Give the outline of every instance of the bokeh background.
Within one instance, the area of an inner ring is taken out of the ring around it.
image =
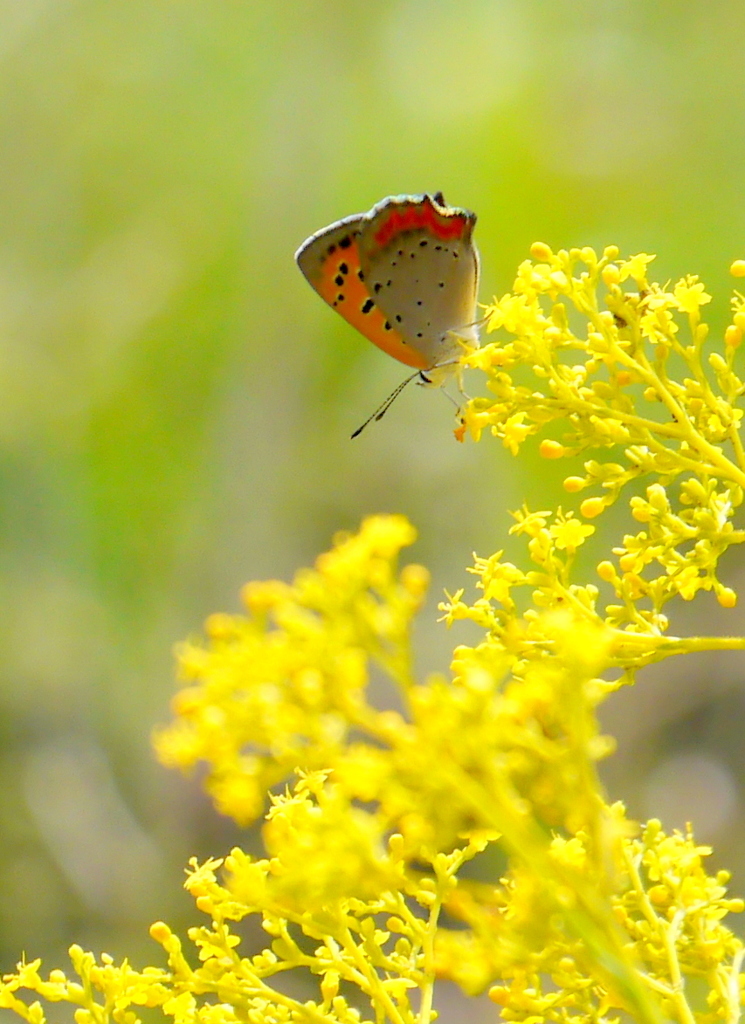
[[[731,0],[349,0],[0,0],[0,537],[3,655],[0,688],[0,969],[8,970],[24,951],[60,965],[70,941],[144,964],[159,955],[146,929],[158,917],[183,930],[194,914],[179,885],[188,856],[218,855],[243,836],[215,814],[196,786],[156,766],[150,751],[150,730],[168,717],[174,642],[198,631],[208,612],[239,609],[238,589],[249,578],[288,577],[368,512],[405,512],[421,530],[413,556],[433,570],[433,595],[416,638],[421,671],[445,668],[455,636],[434,622],[441,589],[469,585],[469,557],[503,546],[512,506],[570,504],[558,485],[564,468],[538,461],[533,447],[519,463],[488,437],[479,446],[454,443],[452,409],[439,393],[409,388],[385,420],[351,443],[348,435],[402,378],[402,368],[358,336],[318,300],[294,266],[292,253],[306,235],[391,193],[443,190],[448,201],[478,211],[484,299],[509,287],[516,267],[536,238],[555,246],[619,244],[624,252],[656,252],[659,280],[699,272],[715,295],[709,319],[719,331],[727,318],[730,259],[745,256],[745,5]],[[664,665],[609,703],[605,723],[619,738],[619,751],[604,769],[608,786],[637,816],[658,815],[670,827],[692,819],[745,892],[743,656],[714,655]],[[743,616],[703,599],[673,623],[679,631],[743,632]],[[728,584],[744,583],[745,567],[732,556],[724,573]],[[600,535],[579,570],[589,575],[605,541]]]

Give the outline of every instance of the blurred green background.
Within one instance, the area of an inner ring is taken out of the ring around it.
[[[147,924],[161,916],[182,930],[194,914],[179,885],[189,855],[219,855],[244,836],[216,816],[195,785],[157,767],[149,750],[151,728],[168,718],[173,646],[214,610],[238,610],[238,589],[248,578],[287,577],[370,511],[405,512],[421,530],[414,556],[434,571],[432,599],[417,636],[421,670],[444,669],[453,643],[467,636],[434,624],[439,594],[469,583],[464,566],[503,545],[510,507],[572,505],[558,487],[564,468],[538,461],[534,445],[519,463],[488,437],[478,446],[454,443],[452,409],[439,393],[408,389],[385,420],[351,443],[348,437],[406,371],[357,335],[312,292],[293,264],[293,251],[308,234],[391,193],[443,190],[448,202],[476,210],[483,265],[482,300],[506,289],[532,241],[656,252],[658,279],[699,272],[716,295],[709,318],[719,330],[728,316],[729,260],[745,256],[745,5],[733,0],[642,2],[612,0],[164,0],[0,0],[0,472],[3,634],[0,835],[0,967],[7,971],[24,951],[60,965],[70,941],[145,963],[161,955],[147,936]],[[693,819],[743,893],[745,838],[742,656],[716,655],[668,664],[610,703],[605,719],[621,746],[605,770],[609,788],[638,816],[658,814],[669,827]],[[743,615],[703,600],[673,623],[678,631],[743,632]],[[726,583],[745,583],[745,568],[729,560]],[[601,536],[581,567],[588,576],[604,544]],[[623,529],[621,510],[607,528]]]

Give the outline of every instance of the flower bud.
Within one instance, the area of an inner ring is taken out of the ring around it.
[[[546,243],[540,242],[535,242],[531,245],[530,252],[532,257],[537,260],[544,261],[549,261],[552,257],[553,254],[551,248]]]
[[[612,582],[616,576],[616,572],[615,568],[611,562],[606,560],[600,562],[596,568],[599,577],[607,582]]]
[[[726,362],[719,352],[712,352],[709,356],[709,365],[717,372],[722,372],[726,370],[727,366]]]
[[[576,493],[582,490],[586,485],[586,481],[583,477],[575,476],[568,476],[563,482],[563,486],[566,491],[570,493]]]
[[[168,925],[161,921],[155,921],[150,927],[149,932],[151,937],[157,942],[164,944],[169,940],[172,934],[171,930]]]
[[[598,516],[605,510],[605,503],[603,498],[596,496],[585,499],[580,506],[580,511],[583,516],[587,518],[593,518]]]
[[[743,333],[742,328],[741,328],[733,324],[728,326],[725,332],[725,344],[731,348],[735,348],[739,346],[742,341]]]
[[[539,452],[542,457],[548,459],[558,459],[562,457],[566,454],[566,448],[560,443],[551,439],[545,439],[540,442]]]

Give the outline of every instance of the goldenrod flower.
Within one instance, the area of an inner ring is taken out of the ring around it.
[[[566,517],[561,517],[558,522],[554,523],[550,529],[551,534],[554,539],[557,549],[572,553],[590,536],[595,532],[595,527],[584,523],[570,515]]]

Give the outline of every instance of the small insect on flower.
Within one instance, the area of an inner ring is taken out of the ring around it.
[[[466,209],[447,206],[442,193],[387,197],[366,213],[347,217],[308,237],[294,256],[304,276],[321,297],[371,342],[417,372],[406,378],[352,436],[357,436],[371,420],[380,420],[406,385],[414,380],[424,386],[441,386],[455,373],[460,387],[460,357],[479,346],[476,304],[479,274],[479,256],[471,237],[477,216]]]

